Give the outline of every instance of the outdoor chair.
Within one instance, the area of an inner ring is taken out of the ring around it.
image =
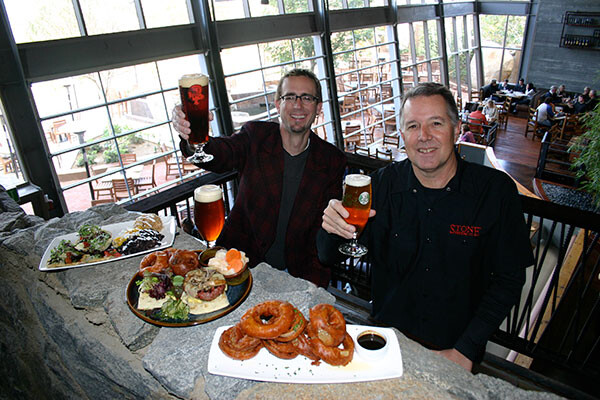
[[[155,179],[156,159],[154,159],[152,163],[151,174],[150,176],[144,176],[134,180],[135,189],[138,193],[144,190],[152,189],[157,186]]]
[[[121,178],[117,178],[112,180],[113,192],[114,197],[116,201],[129,198],[129,192],[132,196],[137,193],[135,185],[133,178],[129,178],[125,179]]]
[[[137,161],[137,158],[135,153],[122,153],[121,155],[121,159],[123,163],[123,165],[134,163]]]

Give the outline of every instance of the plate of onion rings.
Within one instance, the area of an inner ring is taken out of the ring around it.
[[[292,359],[281,359],[270,353],[265,347],[261,348],[254,357],[244,360],[237,360],[229,357],[219,348],[219,341],[221,335],[232,326],[223,326],[217,328],[211,345],[208,362],[208,372],[213,374],[244,379],[273,382],[314,384],[359,382],[397,378],[401,377],[403,373],[403,366],[401,353],[398,341],[395,333],[392,329],[377,327],[377,331],[385,335],[388,339],[388,350],[382,359],[374,361],[363,358],[360,353],[355,352],[354,356],[350,362],[343,366],[334,366],[322,361],[319,365],[314,365],[310,359],[300,354]],[[375,328],[361,325],[346,325],[347,333],[356,344],[358,334],[367,330]]]
[[[159,326],[168,327],[186,327],[205,323],[219,318],[229,313],[241,305],[248,296],[252,286],[253,280],[251,272],[249,270],[247,279],[236,285],[228,285],[222,295],[225,299],[225,306],[208,312],[192,313],[190,307],[190,312],[185,311],[186,317],[183,319],[173,319],[165,318],[161,313],[161,308],[141,309],[139,308],[141,298],[140,287],[143,283],[145,277],[139,270],[132,278],[127,286],[126,295],[127,304],[132,312],[138,317],[146,322]],[[191,272],[204,272],[204,268],[199,268]],[[195,252],[185,250],[183,252]],[[190,274],[182,274],[187,277]],[[165,252],[171,250],[166,248]]]

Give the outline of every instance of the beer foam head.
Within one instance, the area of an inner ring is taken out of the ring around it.
[[[369,175],[355,174],[350,174],[346,176],[345,180],[345,184],[351,186],[357,187],[361,187],[369,185],[371,182],[371,178]]]
[[[201,203],[210,203],[218,200],[222,198],[222,192],[220,186],[210,184],[208,185],[204,185],[199,187],[195,189],[194,194],[194,201]]]
[[[187,74],[182,76],[179,80],[179,86],[184,88],[188,88],[194,85],[208,86],[209,80],[208,76],[202,74],[196,73],[198,74]]]

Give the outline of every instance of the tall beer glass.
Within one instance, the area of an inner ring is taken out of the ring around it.
[[[339,250],[343,254],[354,257],[360,257],[368,253],[368,249],[363,245],[358,243],[357,239],[367,223],[371,206],[371,179],[369,175],[354,174],[348,174],[345,179],[342,204],[349,213],[349,217],[345,219],[346,222],[355,226],[356,230],[351,241],[340,245]]]
[[[207,241],[207,247],[213,247],[222,230],[224,223],[224,206],[222,190],[220,186],[210,184],[201,186],[195,189],[194,194],[194,219],[196,227],[203,239]]]
[[[190,74],[182,76],[179,80],[179,88],[183,112],[190,123],[190,128],[191,132],[188,140],[196,152],[187,160],[193,163],[200,163],[207,162],[213,159],[213,156],[204,152],[203,148],[208,140],[209,127],[208,110],[208,102],[209,100],[208,87],[209,78],[205,75],[201,74]]]

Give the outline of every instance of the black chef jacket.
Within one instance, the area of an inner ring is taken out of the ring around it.
[[[519,297],[525,280],[525,268],[534,262],[525,222],[515,184],[508,175],[503,172],[459,159],[457,173],[444,189],[427,189],[420,184],[414,174],[409,159],[373,172],[372,179],[373,192],[372,207],[378,213],[368,223],[359,240],[368,246],[372,269],[372,281],[373,317],[440,349],[454,348],[473,361],[480,361],[488,338],[497,329]],[[325,264],[340,260],[337,248],[341,238],[327,233],[322,229],[318,237],[319,256]]]

